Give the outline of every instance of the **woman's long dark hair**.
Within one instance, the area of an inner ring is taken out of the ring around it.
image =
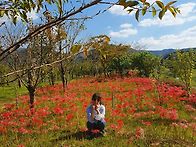
[[[94,93],[92,97],[92,100],[95,101],[97,100],[101,105],[103,105],[102,98],[101,94],[99,93]]]

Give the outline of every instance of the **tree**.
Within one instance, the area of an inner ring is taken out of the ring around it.
[[[7,47],[13,44],[19,40],[20,40],[21,36],[22,38],[26,32],[24,26],[20,24],[15,25],[11,23],[12,24],[7,24],[5,23],[2,27],[1,31],[3,32],[0,35],[1,41],[2,46],[7,46]],[[15,52],[7,58],[7,59],[4,64],[7,64],[4,66],[9,66],[10,70],[15,70],[15,71],[22,68],[24,66],[20,66],[20,59],[18,58],[18,54],[23,52],[23,49],[22,49],[19,51]],[[20,78],[17,79],[18,83],[18,86],[21,87],[21,83]],[[17,74],[13,76],[16,78],[17,78]],[[10,80],[10,77],[9,78]]]
[[[123,75],[127,69],[129,69],[131,64],[131,60],[129,56],[129,54],[127,55],[123,55],[115,57],[111,60],[109,66],[109,70],[113,71],[117,71],[122,77]]]
[[[177,51],[177,52],[172,54],[166,62],[167,62],[167,66],[173,74],[177,77],[179,77],[182,82],[183,82],[188,93],[188,95],[190,95],[191,89],[191,84],[193,73],[193,69],[195,68],[196,60],[196,52],[192,51],[194,50],[191,50],[187,51]]]
[[[65,90],[65,86],[67,85],[68,79],[68,69],[67,67],[70,62],[72,61],[68,60],[63,61],[62,58],[63,59],[66,56],[74,54],[78,52],[81,47],[81,45],[77,45],[76,40],[76,39],[81,31],[84,29],[84,20],[71,20],[64,23],[62,25],[58,26],[57,35],[57,39],[59,40],[58,44],[59,48],[59,59],[61,60],[59,69],[60,73],[61,80],[63,85],[63,90]],[[64,38],[63,35],[65,32],[66,36]]]
[[[156,68],[159,68],[160,62],[159,57],[156,56],[150,53],[146,52],[138,52],[131,55],[131,66],[133,69],[137,69],[139,72],[140,76],[143,76],[148,77],[154,72],[159,69]]]
[[[44,7],[46,3],[50,5],[54,5],[58,8],[58,12],[62,14],[60,17],[53,20],[39,27],[35,30],[27,35],[23,38],[14,44],[4,50],[0,53],[0,62],[10,54],[16,50],[29,39],[37,35],[43,31],[54,26],[59,24],[66,20],[87,9],[97,5],[102,4],[106,5],[110,7],[114,5],[120,5],[124,7],[124,8],[128,8],[128,12],[131,13],[135,13],[135,16],[136,20],[139,20],[139,16],[144,14],[145,16],[146,12],[151,12],[154,17],[158,11],[158,15],[161,20],[163,16],[164,16],[166,11],[170,11],[173,15],[175,17],[177,13],[181,13],[179,9],[174,7],[173,4],[177,1],[170,1],[169,3],[165,4],[159,0],[158,0],[154,3],[151,5],[145,0],[137,0],[131,1],[123,0],[119,0],[113,3],[111,2],[105,2],[101,0],[94,0],[88,3],[86,3],[83,1],[77,1],[75,2],[80,4],[80,8],[76,9],[77,4],[68,10],[64,10],[64,5],[69,3],[73,4],[73,2],[66,0],[39,0],[35,1],[31,0],[22,0],[24,1],[16,0],[2,0],[0,3],[0,17],[3,17],[5,15],[9,18],[15,23],[16,23],[18,16],[23,20],[27,22],[28,22],[27,16],[27,12],[32,12],[30,11],[35,10],[38,12]]]

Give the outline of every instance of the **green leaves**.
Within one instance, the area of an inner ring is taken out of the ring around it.
[[[81,48],[81,45],[73,45],[71,48],[71,53],[73,54],[78,53]]]
[[[177,15],[175,14],[180,13],[179,9],[172,6],[173,4],[177,2],[178,1],[171,1],[166,4],[166,6],[161,0],[157,0],[153,3],[151,5],[148,1],[144,0],[128,0],[130,1],[124,0],[119,0],[119,5],[123,6],[125,8],[130,8],[126,11],[128,11],[128,13],[135,13],[135,18],[138,22],[139,20],[140,13],[142,16],[146,15],[147,12],[151,12],[153,17],[157,15],[157,12],[159,12],[158,15],[159,19],[162,19],[165,14],[167,11],[168,9],[170,12],[175,18],[176,16]],[[156,5],[158,6],[153,6]]]
[[[164,4],[160,1],[156,1],[156,4],[162,9],[164,9]]]
[[[156,10],[152,5],[152,16],[154,17],[156,14]]]
[[[139,4],[139,2],[137,1],[127,1],[125,5],[127,7],[133,7]]]
[[[170,6],[177,2],[178,1],[172,1],[168,3],[165,5],[161,2],[162,1],[157,0],[156,3],[161,10],[160,10],[159,14],[159,18],[162,19],[165,14],[165,13],[168,9],[172,14],[175,18],[176,16],[176,14],[181,12],[178,10],[179,9],[172,6]],[[153,16],[157,15],[156,14],[156,10],[153,6],[152,9]]]
[[[5,11],[4,10],[0,10],[0,17],[3,17],[5,13]]]
[[[119,0],[119,5],[125,5],[126,4],[126,0]]]
[[[167,9],[164,9],[160,11],[159,14],[159,18],[162,19],[165,14],[166,10]]]
[[[123,0],[119,0],[119,5],[123,6],[125,8],[129,7],[133,7],[139,4],[139,2],[138,1],[128,0],[130,1]]]
[[[36,9],[37,13],[41,10],[46,3],[46,2],[51,5],[56,5],[56,6],[58,9],[59,13],[61,13],[63,12],[62,8],[63,4],[63,2],[67,2],[69,0],[4,0],[6,1],[10,1],[6,3],[3,3],[0,11],[0,17],[4,17],[2,16],[6,15],[11,19],[13,23],[17,23],[17,18],[21,18],[23,21],[28,22],[27,15],[27,13],[31,12],[31,11]]]
[[[138,22],[139,20],[139,14],[140,10],[138,9],[135,14],[135,18]]]
[[[173,4],[177,2],[178,1],[172,1],[170,2],[165,6],[168,7]]]
[[[142,10],[142,15],[145,15],[147,10],[147,6],[145,6]]]
[[[171,7],[168,8],[170,12],[171,12],[174,17],[176,17],[176,14],[173,8]]]

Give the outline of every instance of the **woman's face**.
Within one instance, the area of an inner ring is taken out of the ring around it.
[[[98,105],[99,103],[99,101],[97,100],[93,100],[91,101],[92,105]]]

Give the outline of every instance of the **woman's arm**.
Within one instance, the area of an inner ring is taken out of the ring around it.
[[[95,118],[95,119],[100,120],[104,119],[105,117],[105,106],[103,104],[98,111],[97,109],[98,112]]]
[[[100,114],[99,114],[102,119],[106,118],[105,117],[105,107],[106,106],[102,105],[100,110]]]
[[[93,121],[95,117],[94,110],[95,110],[95,106],[93,104],[91,107],[91,121]]]
[[[86,113],[87,111],[87,115],[88,121],[93,122],[94,120],[95,115],[93,110],[93,106],[91,105],[89,106],[88,107]]]

